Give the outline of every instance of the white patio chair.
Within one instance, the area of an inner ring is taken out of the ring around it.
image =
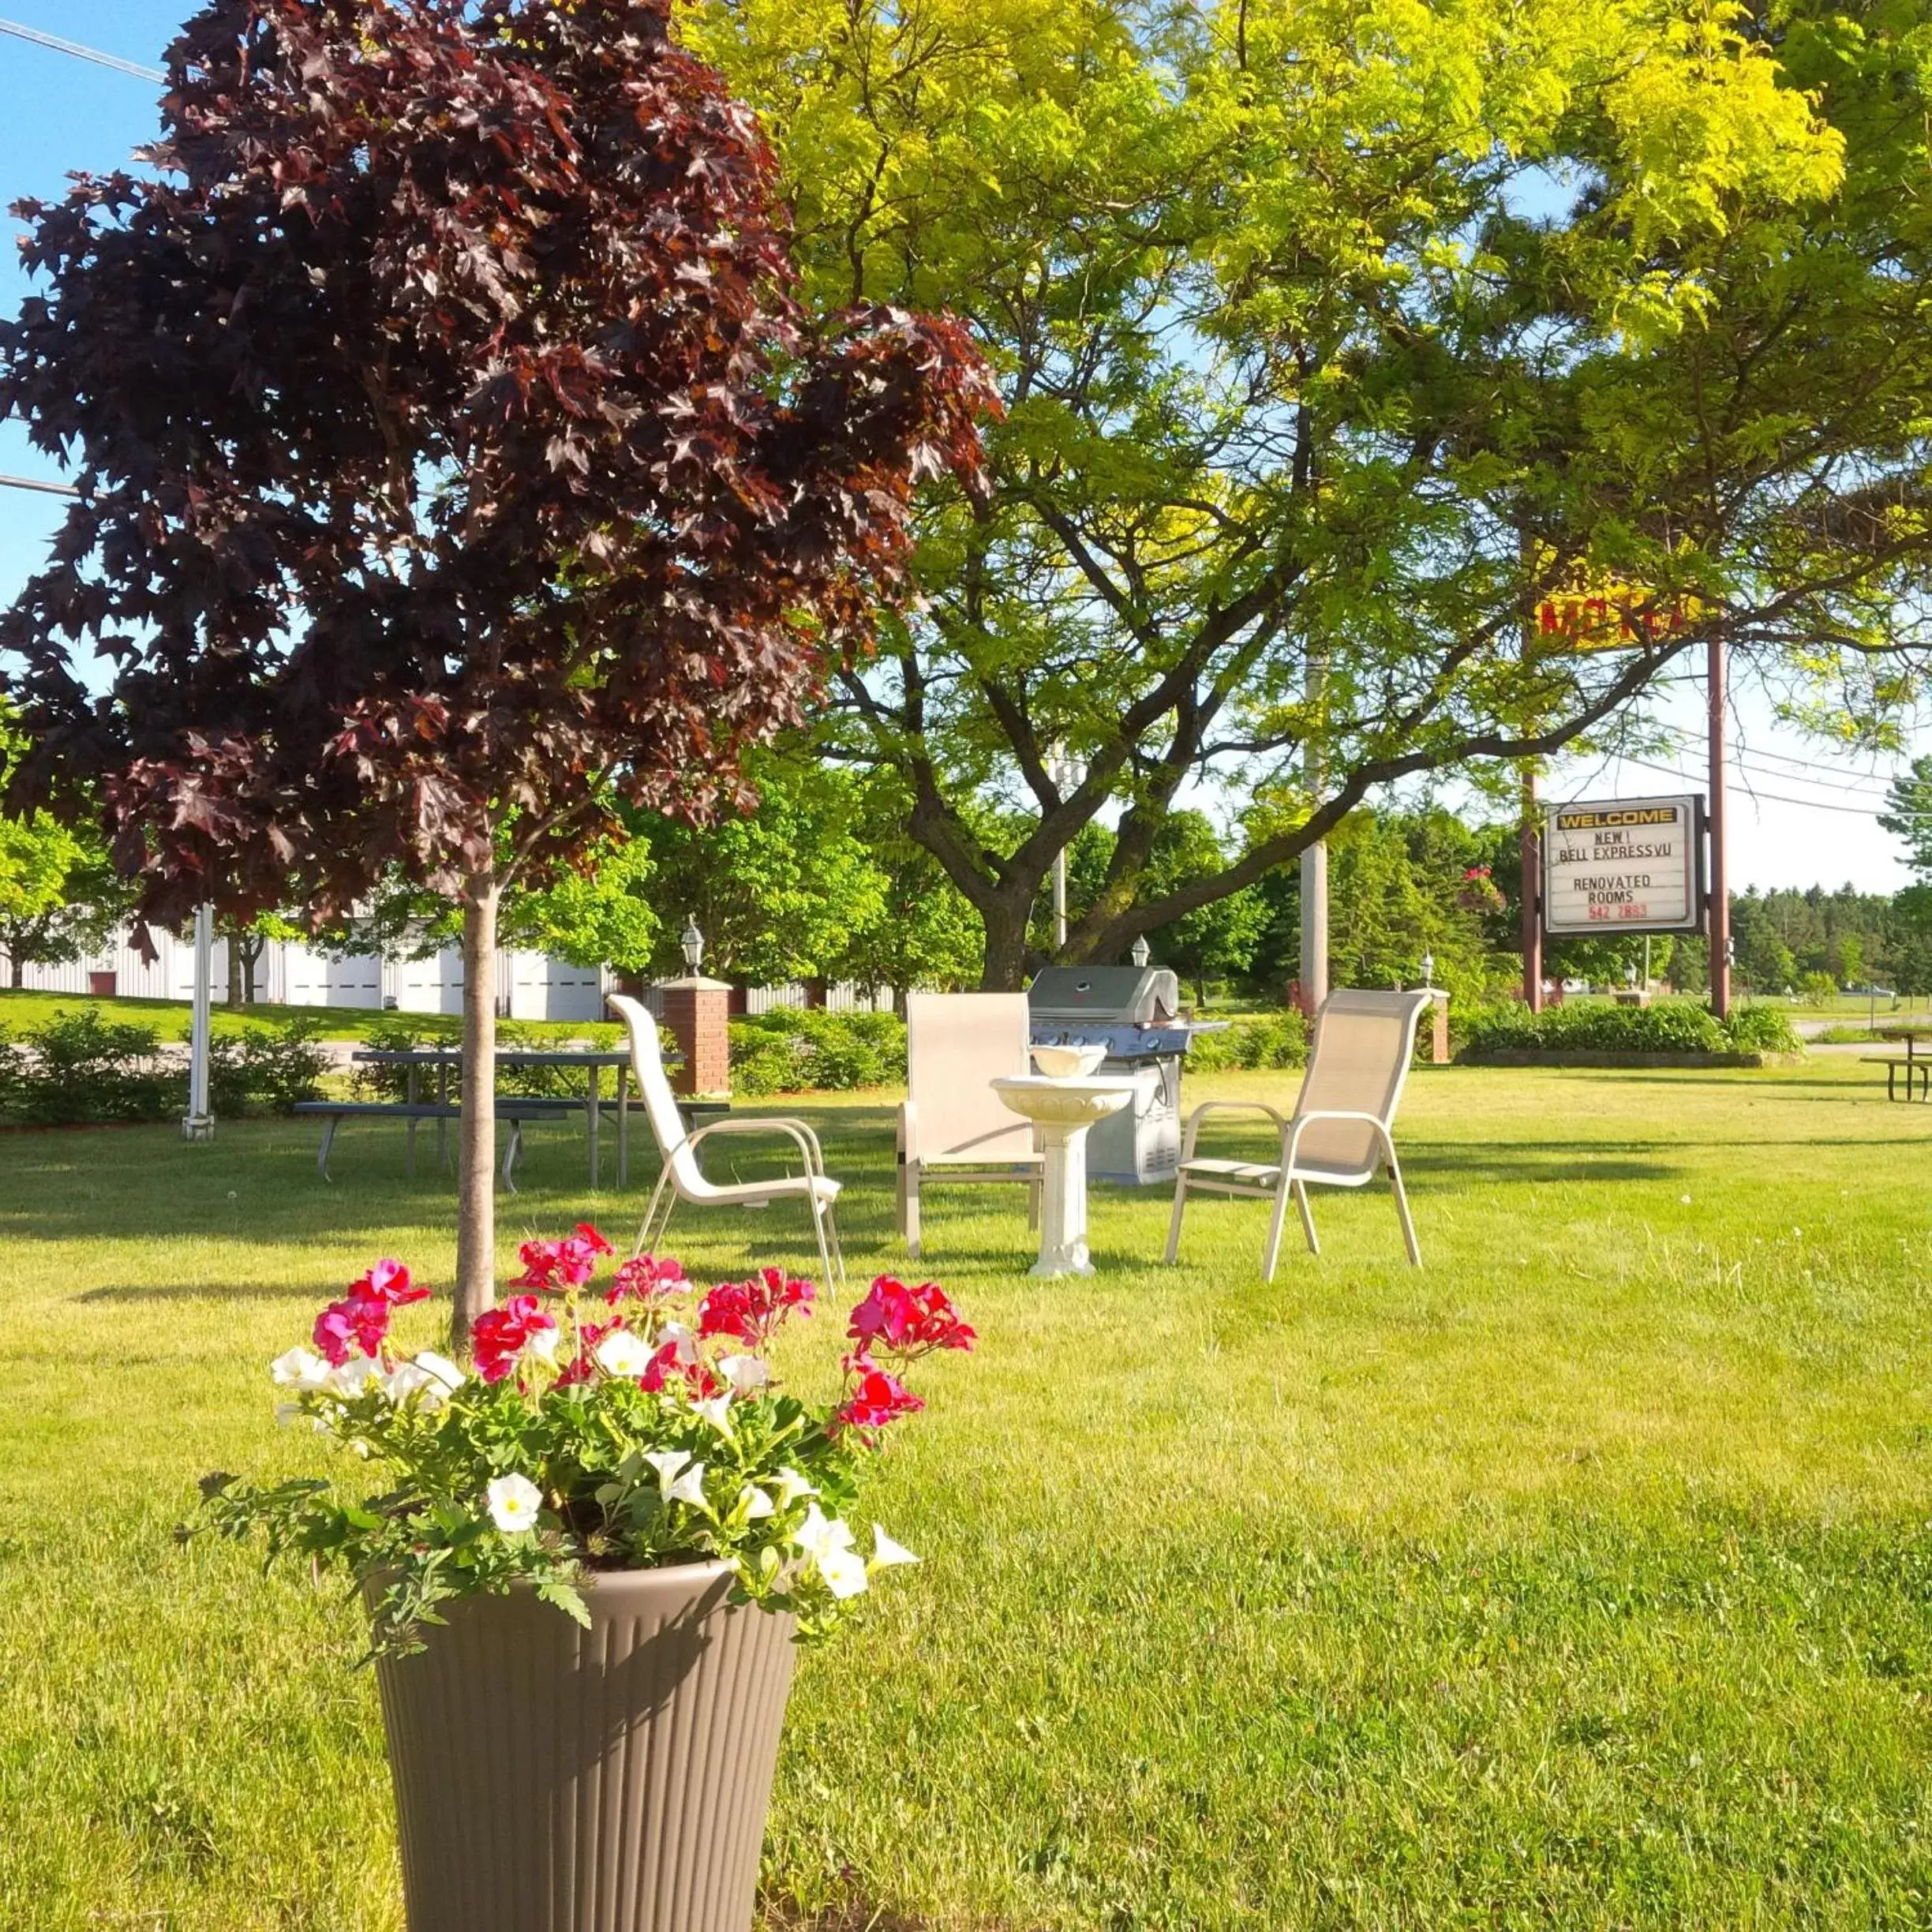
[[[629,1037],[633,1073],[659,1153],[661,1167],[641,1226],[635,1252],[642,1252],[662,1241],[676,1205],[758,1207],[775,1201],[796,1200],[806,1203],[812,1217],[825,1285],[843,1282],[844,1268],[834,1215],[841,1183],[826,1176],[822,1148],[814,1129],[805,1121],[791,1117],[724,1118],[688,1132],[664,1066],[657,1022],[647,1009],[633,998],[614,994],[608,1002],[624,1022]],[[787,1136],[799,1148],[804,1171],[766,1180],[720,1184],[706,1178],[696,1157],[700,1144],[714,1136],[776,1133]]]
[[[1165,1260],[1175,1263],[1186,1199],[1191,1191],[1272,1200],[1274,1209],[1263,1257],[1263,1279],[1273,1280],[1289,1198],[1294,1196],[1311,1254],[1320,1252],[1307,1194],[1309,1185],[1360,1187],[1387,1169],[1410,1262],[1420,1267],[1421,1256],[1392,1139],[1392,1125],[1411,1060],[1416,1025],[1434,996],[1420,990],[1400,992],[1337,990],[1325,1001],[1317,1017],[1309,1061],[1292,1118],[1258,1101],[1214,1100],[1194,1109],[1185,1126]],[[1275,1164],[1195,1157],[1200,1123],[1212,1113],[1260,1112],[1274,1121],[1280,1136],[1280,1155]]]
[[[921,1189],[930,1181],[1026,1184],[1029,1191],[1030,1225],[1037,1226],[1044,1163],[1030,1124],[1007,1108],[991,1086],[993,1079],[1030,1073],[1027,997],[1018,994],[915,994],[908,995],[908,1098],[900,1106],[898,1127],[898,1197],[900,1231],[913,1257],[921,1255]]]

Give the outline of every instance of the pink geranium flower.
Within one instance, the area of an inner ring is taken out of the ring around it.
[[[846,1399],[831,1417],[828,1426],[833,1434],[848,1427],[874,1432],[901,1417],[923,1410],[924,1401],[911,1393],[897,1378],[878,1367],[863,1352],[845,1359],[849,1384]]]
[[[970,1351],[977,1340],[975,1331],[962,1320],[944,1290],[930,1281],[912,1289],[893,1277],[878,1277],[867,1297],[852,1311],[848,1332],[865,1355],[875,1348],[906,1361],[942,1348]]]

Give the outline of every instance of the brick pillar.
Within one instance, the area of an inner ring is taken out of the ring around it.
[[[661,988],[664,1023],[675,1036],[683,1065],[672,1073],[675,1091],[687,1095],[723,1096],[730,1091],[728,1029],[731,988],[725,983],[697,976],[664,983]]]

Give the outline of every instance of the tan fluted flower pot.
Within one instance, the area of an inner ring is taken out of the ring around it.
[[[530,1593],[470,1597],[446,1604],[447,1625],[425,1627],[425,1652],[376,1664],[396,1798],[410,1932],[749,1932],[763,1830],[793,1661],[791,1618],[726,1603],[729,1571],[712,1563],[664,1570],[599,1573],[586,1589],[590,1631]]]

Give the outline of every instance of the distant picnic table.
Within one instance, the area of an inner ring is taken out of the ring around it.
[[[1932,1042],[1932,1022],[1897,1022],[1874,1029],[1880,1039],[1904,1043],[1904,1054],[1865,1055],[1866,1063],[1883,1065],[1886,1069],[1888,1099],[1899,1100],[1899,1078],[1904,1075],[1904,1099],[1919,1099],[1932,1101],[1932,1046],[1923,1054],[1917,1050],[1921,1042]]]

